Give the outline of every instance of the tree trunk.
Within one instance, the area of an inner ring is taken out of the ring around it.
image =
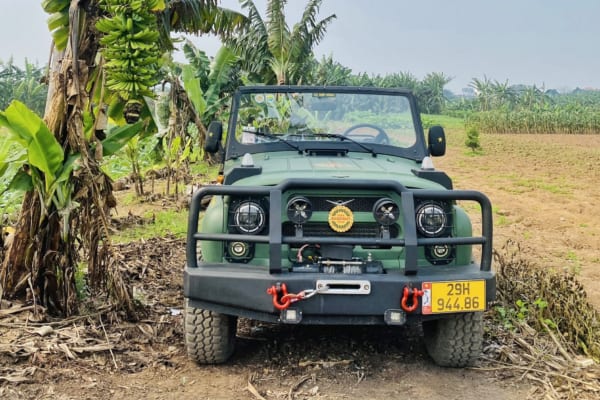
[[[30,237],[31,233],[37,231],[37,227],[40,219],[39,210],[39,200],[36,194],[31,191],[25,194],[12,243],[7,249],[2,266],[0,269],[0,286],[3,288],[0,292],[7,296],[12,297],[25,294],[33,280],[32,277],[38,277],[38,274],[27,266],[32,264],[31,259],[36,250],[33,248],[35,244],[35,237]],[[36,229],[26,229],[30,226]]]
[[[80,253],[87,257],[90,286],[96,290],[109,290],[121,307],[132,315],[133,311],[131,295],[123,283],[116,264],[113,259],[108,236],[108,208],[116,206],[110,180],[100,169],[101,145],[96,139],[96,154],[90,154],[90,143],[86,140],[83,127],[83,111],[90,106],[87,88],[90,67],[94,69],[99,40],[92,20],[87,20],[83,8],[89,11],[95,8],[94,1],[71,0],[69,14],[71,35],[65,53],[54,52],[49,84],[48,99],[44,117],[46,123],[64,149],[66,155],[79,152],[79,169],[69,178],[73,188],[73,201],[79,205],[66,215],[61,215],[52,203],[48,210],[44,210],[39,194],[35,192],[26,193],[17,225],[14,240],[7,253],[0,269],[0,293],[10,297],[26,297],[45,306],[50,313],[70,315],[77,311],[77,297],[75,281],[75,273]],[[84,31],[79,33],[79,27],[83,27]]]
[[[75,265],[73,257],[75,253],[74,244],[64,241],[61,235],[62,229],[61,220],[53,204],[45,212],[38,192],[32,191],[25,194],[13,242],[6,255],[0,271],[0,282],[3,288],[4,296],[26,298],[44,306],[52,313],[70,315],[77,311],[77,301],[74,274]],[[66,140],[68,136],[65,128],[66,76],[73,76],[69,64],[64,62],[64,57],[63,61],[53,60],[53,66],[59,69],[52,69],[50,76],[48,97],[44,120],[59,142],[63,144],[63,148],[70,148]],[[61,55],[55,51],[54,56]]]

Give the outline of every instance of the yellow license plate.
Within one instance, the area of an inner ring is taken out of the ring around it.
[[[424,293],[422,297],[422,313],[427,314],[450,313],[461,312],[484,311],[486,306],[485,283],[484,279],[474,281],[455,281],[425,282],[421,285]]]

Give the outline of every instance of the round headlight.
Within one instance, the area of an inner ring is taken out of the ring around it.
[[[416,215],[416,226],[420,233],[426,236],[433,237],[437,236],[443,233],[444,230],[447,226],[447,216],[445,210],[441,205],[434,203],[424,203],[417,208]]]
[[[312,205],[310,201],[306,198],[301,196],[298,196],[291,198],[287,205],[287,213],[288,219],[292,222],[296,224],[304,224],[312,215]]]
[[[261,231],[265,227],[266,221],[266,217],[265,212],[261,205],[253,201],[243,201],[235,209],[233,215],[233,221],[234,225],[239,232],[245,234],[255,234]]]
[[[375,204],[373,208],[373,214],[375,219],[378,223],[382,225],[387,226],[394,224],[399,218],[400,213],[398,205],[392,200],[388,198],[383,198],[378,200]]]

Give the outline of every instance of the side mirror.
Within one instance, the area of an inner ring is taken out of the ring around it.
[[[223,127],[221,122],[217,121],[212,121],[208,127],[207,134],[205,140],[204,146],[204,150],[212,155],[218,151],[220,142],[222,137]]]
[[[446,146],[445,133],[443,127],[435,125],[429,128],[428,135],[428,149],[431,156],[443,156],[446,150]]]

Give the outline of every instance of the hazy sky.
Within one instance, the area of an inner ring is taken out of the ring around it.
[[[421,78],[429,72],[442,72],[453,78],[448,88],[457,92],[472,79],[486,77],[511,83],[536,84],[551,88],[600,87],[600,0],[503,0],[495,2],[480,0],[323,0],[319,18],[335,13],[338,17],[330,24],[325,39],[314,49],[317,56],[332,54],[335,60],[352,69],[354,73],[364,72],[381,74],[408,71]],[[0,0],[0,60],[7,61],[12,55],[17,64],[22,64],[25,58],[43,65],[47,62],[50,41],[45,22],[47,16],[41,8],[39,0]],[[291,27],[299,19],[307,0],[289,0],[285,10]],[[211,56],[219,46],[218,40],[210,37],[202,37],[194,41]],[[240,10],[238,0],[223,0],[220,5]],[[264,13],[266,0],[254,0],[257,7]]]

